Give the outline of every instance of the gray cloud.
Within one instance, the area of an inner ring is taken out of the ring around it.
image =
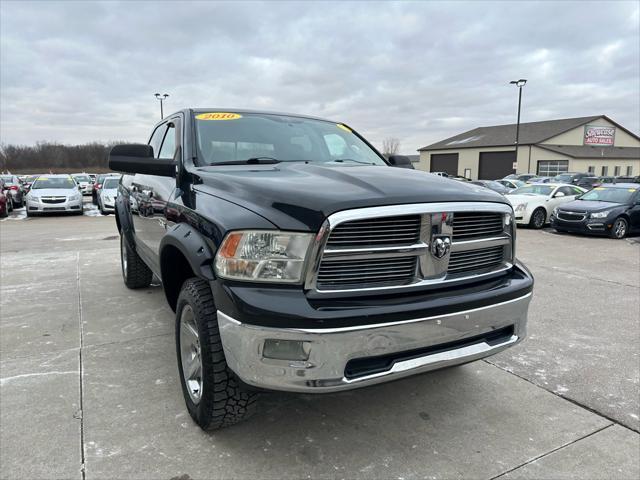
[[[115,140],[145,141],[159,111],[153,92],[170,92],[167,111],[193,106],[259,108],[324,116],[348,123],[380,146],[384,137],[399,137],[403,153],[414,153],[416,148],[477,126],[514,122],[517,91],[507,81],[523,77],[529,80],[524,92],[523,122],[604,113],[636,132],[640,129],[640,16],[638,2],[418,2],[396,3],[371,2],[265,3],[241,2],[1,2],[0,140],[9,143],[33,143],[42,139],[72,143]]]

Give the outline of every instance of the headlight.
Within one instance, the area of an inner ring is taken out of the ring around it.
[[[305,259],[313,234],[275,231],[253,231],[230,232],[225,238],[216,255],[215,262],[215,269],[218,276],[223,278],[248,281],[291,283],[301,283],[304,270]]]
[[[606,210],[604,211],[591,213],[590,216],[590,218],[605,218],[609,215],[610,211],[611,210]]]
[[[30,194],[29,196],[28,194],[27,200],[30,201],[38,202],[39,201],[39,197],[36,195]]]
[[[80,195],[76,194],[72,195],[69,198],[70,201],[75,201],[80,199]]]
[[[518,205],[517,205],[515,209],[515,212],[522,212],[526,209],[527,203],[523,203]]]
[[[558,216],[558,211],[559,211],[558,207],[555,207],[552,212],[552,215],[556,217]]]

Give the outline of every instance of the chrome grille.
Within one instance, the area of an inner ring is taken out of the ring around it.
[[[498,266],[503,262],[504,254],[504,247],[501,246],[487,248],[455,252],[451,253],[448,269],[448,274],[457,274],[467,272],[478,271]]]
[[[346,222],[337,226],[331,233],[326,247],[345,248],[353,247],[358,248],[370,246],[379,246],[405,244],[409,245],[417,243],[419,239],[421,219],[419,215],[387,217]]]
[[[499,213],[483,212],[455,212],[453,220],[453,240],[468,240],[476,238],[499,235],[503,232],[503,215]]]
[[[329,217],[315,239],[310,267],[305,280],[305,288],[321,293],[347,292],[354,290],[370,290],[416,286],[439,286],[448,282],[458,283],[505,271],[513,265],[515,228],[512,208],[506,204],[466,202],[414,204],[364,208],[337,212]]]
[[[391,284],[398,285],[410,282],[415,278],[416,266],[416,256],[400,257],[374,259],[342,260],[338,261],[324,261],[318,271],[317,286],[325,288],[347,287],[351,285],[374,285],[378,286]]]
[[[43,203],[52,204],[63,203],[66,201],[66,197],[41,197],[42,204]]]
[[[586,217],[586,213],[575,212],[571,212],[559,211],[558,214],[558,218],[567,221],[583,221]]]

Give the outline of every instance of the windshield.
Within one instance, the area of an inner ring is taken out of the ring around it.
[[[92,180],[86,175],[74,175],[73,178],[74,178],[76,182],[89,182]]]
[[[546,185],[525,185],[527,186],[520,187],[514,190],[509,194],[513,195],[542,195],[546,196],[550,195],[554,187]]]
[[[378,155],[346,126],[325,121],[269,114],[240,114],[213,112],[195,115],[199,165],[213,165],[224,162],[242,162],[252,158],[261,158],[282,161],[305,161],[317,163],[387,165]]]
[[[14,184],[13,179],[14,177],[10,175],[2,175],[0,178],[1,179],[3,180],[5,184],[10,185]]]
[[[39,189],[75,189],[76,185],[72,178],[68,177],[38,177],[34,183],[31,188],[32,190]]]
[[[552,179],[556,182],[565,183],[571,183],[573,178],[573,174],[560,174],[556,176]]]
[[[603,187],[597,187],[581,196],[578,200],[595,201],[600,201],[614,203],[628,203],[631,199],[631,198],[637,190],[636,188],[625,188]]]
[[[105,178],[102,189],[114,189],[118,188],[119,178],[107,178],[106,180]]]

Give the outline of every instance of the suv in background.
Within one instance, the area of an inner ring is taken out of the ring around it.
[[[552,181],[556,183],[560,183],[577,185],[579,181],[583,178],[592,176],[588,173],[564,172],[553,177]]]
[[[175,313],[175,343],[181,388],[191,418],[208,431],[236,423],[252,413],[259,389],[309,393],[335,392],[381,383],[410,375],[480,359],[515,345],[525,337],[527,313],[534,283],[529,271],[515,260],[515,226],[513,210],[505,197],[491,190],[392,165],[402,165],[402,159],[386,159],[358,133],[345,124],[307,116],[240,110],[226,111],[186,109],[170,115],[154,127],[147,145],[117,145],[110,150],[110,169],[124,173],[116,200],[116,224],[121,237],[121,260],[124,283],[130,288],[148,288],[154,274],[161,280],[167,301]]]

